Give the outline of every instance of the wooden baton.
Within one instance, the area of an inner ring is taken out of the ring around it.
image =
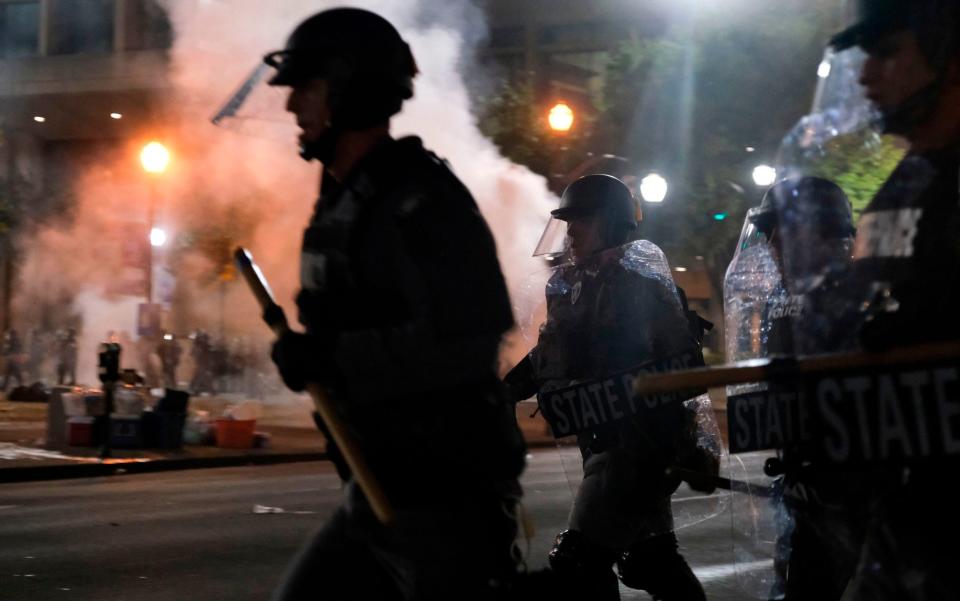
[[[377,518],[382,524],[388,525],[394,520],[394,511],[382,488],[363,457],[358,444],[344,423],[323,387],[316,382],[307,382],[306,389],[319,413]],[[240,246],[234,253],[236,265],[251,289],[265,315],[265,319],[278,338],[290,330],[289,326],[274,298],[266,279],[254,261],[250,252]]]
[[[939,361],[960,359],[960,341],[950,341],[902,347],[885,351],[829,354],[795,358],[790,357],[752,360],[714,367],[709,367],[651,375],[636,378],[633,383],[634,393],[640,396],[677,391],[715,387],[830,373],[858,369],[909,366]]]

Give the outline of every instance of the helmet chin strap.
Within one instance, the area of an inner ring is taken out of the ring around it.
[[[327,129],[314,140],[301,142],[299,150],[301,158],[309,162],[315,160],[327,165],[332,159],[334,154],[336,143],[340,136],[341,132],[341,128],[331,125]]]
[[[883,114],[881,120],[881,129],[884,133],[906,135],[912,130],[930,117],[943,90],[944,80],[944,74],[939,74],[936,79],[916,92],[894,110]]]

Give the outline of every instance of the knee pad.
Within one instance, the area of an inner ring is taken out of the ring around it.
[[[614,551],[588,541],[582,533],[576,530],[566,530],[557,535],[552,549],[548,555],[550,565],[553,570],[559,574],[579,574],[600,573],[611,569],[617,559],[617,553]]]
[[[705,599],[704,592],[698,580],[678,550],[678,544],[674,533],[670,533],[654,536],[634,544],[618,558],[617,565],[620,580],[627,587],[646,591],[656,599],[693,601]]]

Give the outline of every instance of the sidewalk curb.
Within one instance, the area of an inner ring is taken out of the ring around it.
[[[169,471],[234,467],[249,465],[269,465],[327,460],[327,453],[319,451],[311,452],[253,454],[213,457],[195,457],[121,461],[114,463],[87,463],[63,464],[0,468],[0,484],[26,482],[45,481],[153,473]],[[549,440],[527,441],[527,449],[547,449],[555,447],[555,441]]]
[[[233,467],[249,465],[268,465],[327,460],[326,452],[302,452],[300,453],[278,453],[258,455],[251,454],[221,457],[198,457],[150,460],[141,462],[133,461],[107,464],[99,463],[65,464],[22,467],[0,468],[0,484],[9,483],[58,480],[183,470]]]

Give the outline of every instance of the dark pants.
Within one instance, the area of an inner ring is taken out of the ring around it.
[[[948,482],[957,472],[956,462],[945,462],[941,465],[916,470],[908,483],[894,487],[879,499],[877,510],[872,514],[856,574],[844,599],[855,601],[879,600],[942,601],[960,599],[960,519],[957,514],[955,495],[950,495]]]
[[[786,556],[784,601],[839,601],[855,572],[862,543],[862,532],[854,534],[855,520],[843,520],[830,518],[820,519],[804,511],[794,514],[794,526]]]
[[[648,591],[654,598],[672,601],[703,601],[704,593],[699,581],[679,552],[673,522],[671,495],[676,486],[665,481],[656,467],[637,458],[636,451],[614,446],[604,452],[584,452],[584,477],[577,492],[568,522],[570,529],[582,533],[587,544],[582,551],[584,557],[572,563],[586,567],[572,576],[584,587],[584,597],[599,601],[619,599],[619,585],[612,566],[617,562],[620,579],[626,587]],[[557,565],[558,574],[565,570]]]
[[[75,365],[59,364],[57,368],[58,376],[58,384],[63,385],[76,385]]]
[[[498,598],[498,584],[508,582],[517,570],[512,551],[518,527],[513,515],[516,499],[490,497],[490,501],[461,501],[440,507],[397,511],[396,521],[387,528],[377,523],[362,495],[354,484],[347,486],[345,501],[301,550],[290,565],[282,583],[272,597],[272,601],[297,601],[322,598],[326,601],[366,599],[387,600],[446,600],[484,601]]]
[[[6,391],[9,387],[11,378],[16,378],[18,387],[23,385],[22,371],[19,363],[14,360],[8,359],[4,376],[3,390]]]

